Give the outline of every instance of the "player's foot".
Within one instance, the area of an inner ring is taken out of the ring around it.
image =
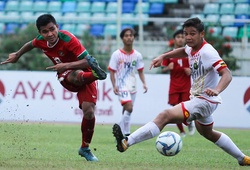
[[[188,125],[189,135],[194,135],[195,131],[195,128],[194,121],[193,121]]]
[[[127,142],[127,138],[125,137],[124,136],[119,125],[118,124],[114,124],[113,127],[113,134],[116,139],[117,144],[116,146],[118,151],[123,152],[126,150],[127,150],[128,146]]]
[[[186,137],[186,133],[185,132],[181,132],[180,135],[182,138]]]
[[[241,162],[239,162],[239,165],[242,166],[250,166],[250,157],[249,156],[245,156]]]
[[[102,69],[100,67],[97,61],[93,56],[89,55],[85,57],[87,58],[85,59],[89,62],[88,63],[92,70],[93,75],[97,78],[97,79],[102,80],[106,79],[107,75],[107,73]]]
[[[83,147],[85,148],[80,148],[78,152],[78,154],[82,157],[83,157],[88,161],[98,161],[98,159],[91,151],[88,147]]]

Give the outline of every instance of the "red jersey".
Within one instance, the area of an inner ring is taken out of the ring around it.
[[[174,64],[174,66],[172,70],[170,70],[170,81],[169,94],[177,93],[182,92],[190,92],[191,82],[190,76],[185,73],[184,68],[189,68],[189,64],[188,59],[187,57],[184,58],[176,58],[164,59],[162,63],[162,66],[168,66],[169,63],[173,62]]]
[[[58,40],[53,46],[49,46],[47,41],[43,39],[44,38],[40,35],[38,36],[32,40],[32,45],[37,48],[40,48],[46,56],[48,56],[53,63],[55,64],[60,63],[71,62],[76,61],[82,59],[86,56],[88,55],[88,51],[85,48],[75,36],[69,32],[68,31],[60,30],[58,33]]]

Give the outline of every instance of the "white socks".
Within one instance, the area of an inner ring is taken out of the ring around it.
[[[239,161],[243,161],[242,160],[244,157],[245,156],[233,142],[226,134],[222,133],[221,132],[221,137],[214,143],[221,148],[226,152],[235,158]]]
[[[124,135],[129,134],[130,134],[131,119],[131,113],[127,112],[129,111],[124,111],[123,116],[122,114],[122,119],[119,125],[120,125],[122,132]]]
[[[146,124],[138,129],[134,132],[128,137],[128,141],[127,141],[129,146],[131,146],[132,145],[143,141],[154,137],[160,134],[160,130],[157,125],[153,122],[150,122]]]

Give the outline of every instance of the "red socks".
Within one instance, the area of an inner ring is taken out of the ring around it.
[[[82,143],[81,147],[83,148],[84,147],[88,147],[91,142],[94,131],[95,123],[95,116],[93,119],[89,120],[83,118],[81,125],[82,139]]]
[[[84,82],[84,84],[89,84],[98,79],[91,73],[93,72],[85,72],[84,71],[80,72],[77,76],[77,79],[82,82]]]
[[[177,126],[180,131],[180,133],[184,132],[184,129],[182,123],[178,124],[177,125]]]

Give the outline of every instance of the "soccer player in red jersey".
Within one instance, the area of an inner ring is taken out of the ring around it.
[[[82,110],[84,115],[82,121],[81,125],[82,139],[82,143],[80,148],[78,152],[80,156],[85,157],[87,161],[98,161],[97,157],[93,155],[90,149],[89,150],[89,145],[91,142],[94,131],[95,121],[95,117],[94,112],[97,99],[97,80],[102,80],[106,78],[106,73],[99,67],[98,63],[94,57],[90,56],[88,52],[85,48],[75,36],[69,32],[64,30],[59,30],[58,24],[53,16],[49,14],[43,14],[36,19],[36,24],[39,34],[37,37],[23,45],[17,52],[11,53],[5,61],[1,62],[1,64],[16,63],[21,56],[25,53],[35,48],[40,48],[47,57],[52,61],[54,65],[46,68],[52,70],[57,71],[58,79],[62,86],[68,90],[73,92],[77,92],[77,96],[79,101],[79,106]]]
[[[164,59],[162,63],[163,69],[162,67],[162,72],[165,73],[169,71],[170,73],[170,78],[169,93],[168,97],[169,97],[168,103],[173,106],[174,106],[184,101],[185,101],[189,100],[191,84],[191,77],[190,79],[191,70],[189,67],[188,59],[189,58],[186,57],[182,58],[172,58]],[[174,48],[173,50],[184,46],[185,41],[183,33],[183,30],[178,30],[173,34],[174,44]],[[185,137],[186,134],[182,123],[178,123],[177,126],[179,130],[182,137]],[[189,133],[191,135],[193,135],[195,131],[194,124],[193,120],[192,123],[188,125]]]

